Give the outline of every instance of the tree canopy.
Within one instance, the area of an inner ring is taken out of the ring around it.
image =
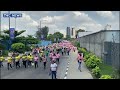
[[[41,37],[42,34],[44,38],[46,41],[49,30],[50,29],[46,26],[40,29],[38,27],[38,31],[36,31],[36,36],[39,40]]]

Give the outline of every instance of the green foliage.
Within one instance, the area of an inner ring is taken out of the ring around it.
[[[46,25],[45,27],[41,28],[41,31],[40,29],[36,32],[36,36],[39,40],[42,34],[43,36],[44,34],[44,38],[47,39],[48,31],[49,33],[49,29]]]
[[[84,60],[85,62],[91,57],[92,53],[87,53],[87,51],[84,57]]]
[[[68,35],[66,35],[66,40],[70,40],[72,38]]]
[[[53,34],[49,34],[47,37],[47,40],[49,40],[53,42],[54,42],[54,35]]]
[[[98,79],[114,79],[109,75],[103,75]]]
[[[100,71],[101,71],[99,67],[97,65],[93,70],[92,68],[92,73],[97,77],[99,78],[100,76]]]
[[[0,50],[4,50],[6,48],[5,45],[4,45],[0,43]]]
[[[54,34],[50,34],[47,36],[47,40],[49,40],[53,42],[54,42],[54,40],[55,38],[57,43],[58,41],[58,40],[63,38],[64,35],[63,34],[59,32],[55,32]]]
[[[12,50],[16,52],[23,53],[25,50],[25,45],[22,43],[16,43],[12,44]]]
[[[31,51],[31,47],[27,45],[26,47],[25,45],[25,51]]]
[[[80,42],[76,41],[77,42],[73,42],[75,43],[74,46],[76,46],[78,49],[80,46]]]
[[[102,59],[100,59],[96,56],[95,55],[91,55],[89,59],[88,57],[88,61],[87,59],[86,62],[85,62],[87,66],[87,67],[91,68],[95,68],[97,66],[101,63],[102,63],[101,60]]]
[[[80,30],[77,30],[77,34],[80,32],[84,32],[86,31],[82,29],[78,29]]]
[[[2,52],[3,56],[8,56],[8,52],[10,51],[7,50],[3,50],[3,54]]]
[[[27,37],[21,36],[22,37],[17,37],[16,40],[17,41],[13,43],[16,43],[21,42],[25,44],[25,45],[30,44],[36,44],[40,41],[38,39],[33,37],[32,35],[28,35]]]
[[[22,31],[15,30],[15,37],[19,36],[20,35],[26,31],[27,30],[20,30]],[[10,31],[8,30],[4,30],[3,32],[8,35],[9,35]]]
[[[78,48],[78,52],[80,52],[84,54],[84,56],[89,53],[87,51],[85,48]]]
[[[57,38],[61,39],[65,36],[63,34],[59,32],[55,32],[53,35],[55,39],[56,38],[59,39]]]

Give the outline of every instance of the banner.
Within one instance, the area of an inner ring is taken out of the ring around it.
[[[10,39],[14,39],[15,37],[15,28],[10,28]]]

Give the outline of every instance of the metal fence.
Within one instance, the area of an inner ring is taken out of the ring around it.
[[[106,42],[104,42],[104,52],[105,50],[106,54],[104,54],[104,62],[109,65],[111,65],[116,68],[119,69],[120,67],[120,57],[119,59],[120,52],[120,48],[119,47],[120,43]]]

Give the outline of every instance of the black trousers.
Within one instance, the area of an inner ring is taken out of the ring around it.
[[[63,56],[63,51],[62,54]]]
[[[35,61],[35,68],[38,67],[38,63],[39,62]]]
[[[27,61],[23,61],[23,64],[25,68],[27,67],[26,62]]]
[[[30,64],[27,65],[31,66],[32,61],[27,62]]]
[[[43,62],[44,68],[45,70],[46,68],[46,62]]]
[[[20,64],[18,60],[16,63],[16,70],[19,66],[20,69]]]
[[[7,63],[8,71],[10,66],[12,69],[12,67],[11,63]]]
[[[57,62],[59,63],[59,58],[57,58]]]
[[[54,79],[55,78],[56,80],[56,71],[52,71],[52,79]]]
[[[2,65],[2,61],[0,61],[0,69]]]
[[[67,52],[68,54],[69,56],[69,51]]]

